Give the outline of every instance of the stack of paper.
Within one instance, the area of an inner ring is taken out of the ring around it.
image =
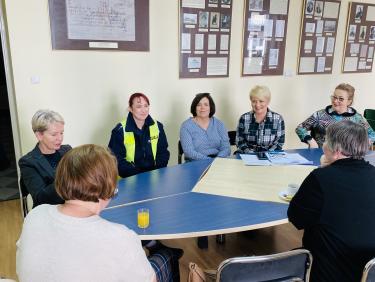
[[[268,159],[269,160],[259,160],[256,155],[250,154],[240,154],[240,156],[243,161],[245,165],[255,165],[259,166],[272,165],[312,165],[313,163],[314,162],[308,160],[297,153],[275,152],[267,152],[266,155]]]

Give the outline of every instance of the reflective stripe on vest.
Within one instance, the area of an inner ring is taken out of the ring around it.
[[[124,144],[126,151],[126,155],[125,159],[129,162],[130,162],[134,163],[135,153],[135,142],[134,133],[125,131],[126,127],[126,120],[125,120],[121,122],[123,128],[124,136]],[[159,136],[159,129],[157,123],[157,121],[154,121],[154,124],[150,126],[149,127],[150,136],[152,152],[154,161],[155,163],[156,157],[158,140]]]

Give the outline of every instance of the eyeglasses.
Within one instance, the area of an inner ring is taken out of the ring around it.
[[[340,102],[344,102],[345,100],[345,98],[344,97],[340,97],[332,95],[333,96],[329,96],[332,98],[330,99],[334,101],[337,100]]]

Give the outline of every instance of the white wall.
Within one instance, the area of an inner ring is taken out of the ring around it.
[[[223,120],[229,130],[235,129],[239,116],[250,109],[248,90],[256,84],[264,84],[270,87],[272,94],[271,109],[282,114],[286,122],[286,148],[305,147],[299,141],[294,131],[295,126],[315,110],[325,107],[330,102],[329,97],[337,83],[346,82],[356,87],[354,107],[362,113],[365,108],[375,108],[375,97],[373,91],[375,74],[341,74],[341,66],[347,17],[348,0],[342,1],[333,69],[332,75],[296,75],[302,0],[290,0],[289,19],[286,44],[285,69],[294,72],[292,77],[275,76],[253,77],[240,77],[243,13],[244,0],[233,0],[233,12],[230,67],[230,76],[226,78],[194,79],[178,79],[178,0],[150,0],[150,52],[82,51],[52,51],[47,0],[5,0],[15,88],[21,143],[21,149],[23,154],[32,149],[36,141],[31,129],[30,120],[36,109],[49,108],[60,112],[66,120],[65,135],[65,142],[74,146],[85,143],[108,144],[111,128],[125,116],[128,97],[132,92],[139,91],[148,95],[151,101],[151,115],[164,124],[172,153],[170,164],[176,163],[178,133],[181,122],[189,116],[190,103],[194,95],[199,92],[211,92],[217,105],[217,117]],[[40,84],[31,84],[30,80],[31,76],[40,76]],[[375,4],[375,0],[366,2]]]

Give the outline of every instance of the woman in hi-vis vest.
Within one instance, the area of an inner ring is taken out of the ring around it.
[[[112,132],[108,147],[112,150],[118,161],[118,172],[121,177],[128,177],[143,172],[167,166],[169,160],[170,154],[168,150],[168,142],[162,124],[149,116],[149,100],[147,96],[141,93],[133,93],[129,99],[129,112],[127,118],[116,125]]]

